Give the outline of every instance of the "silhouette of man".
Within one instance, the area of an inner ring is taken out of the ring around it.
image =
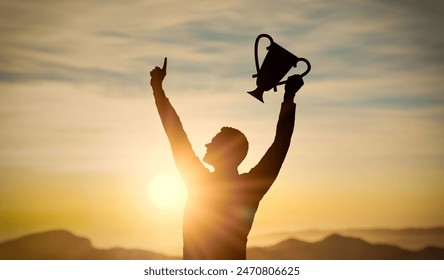
[[[295,94],[303,85],[302,77],[298,75],[290,76],[285,86],[285,92],[274,141],[259,163],[247,173],[239,174],[237,168],[246,156],[248,149],[248,142],[243,133],[236,129],[229,127],[223,127],[210,143],[206,144],[207,152],[202,161],[214,166],[214,172],[210,172],[196,156],[175,110],[170,103],[162,87],[162,83],[166,75],[167,65],[166,57],[162,68],[156,67],[150,72],[151,78],[151,84],[156,104],[163,126],[168,137],[176,165],[188,189],[188,199],[185,207],[183,225],[183,259],[246,259],[246,251],[247,237],[251,229],[254,217],[260,201],[277,177],[289,147],[294,126],[296,104],[293,101]]]

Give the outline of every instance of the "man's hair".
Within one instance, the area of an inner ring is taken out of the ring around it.
[[[234,128],[230,127],[222,127],[220,133],[223,140],[226,145],[229,145],[228,149],[230,153],[230,161],[237,166],[244,160],[246,156],[248,151],[249,145],[248,141],[245,135],[240,131]]]

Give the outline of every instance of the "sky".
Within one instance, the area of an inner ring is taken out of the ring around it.
[[[168,57],[168,72],[164,84],[165,91],[179,114],[197,155],[202,158],[205,153],[205,145],[224,126],[232,126],[244,132],[250,143],[250,152],[240,167],[240,172],[248,172],[262,156],[272,142],[284,88],[264,93],[264,105],[245,93],[255,88],[254,41],[259,34],[266,33],[276,42],[298,56],[310,60],[312,67],[296,97],[297,109],[295,129],[290,149],[278,179],[260,204],[249,240],[251,245],[258,244],[264,235],[308,229],[429,227],[444,225],[444,89],[444,40],[442,36],[444,4],[440,1],[323,0],[231,1],[137,1],[0,0],[0,241],[39,231],[62,228],[90,238],[95,246],[103,248],[114,246],[147,249],[169,254],[180,254],[182,211],[186,195],[182,193],[172,207],[158,207],[149,197],[149,183],[159,176],[178,177],[167,139],[158,117],[149,83],[149,71]],[[259,45],[260,60],[264,57],[268,43],[265,38]],[[298,64],[289,74],[301,73],[306,69]]]

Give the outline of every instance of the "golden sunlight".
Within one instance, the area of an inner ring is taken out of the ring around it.
[[[152,177],[149,183],[147,190],[148,198],[151,204],[156,207],[162,209],[168,209],[178,205],[181,202],[185,201],[186,197],[186,190],[185,186],[180,177],[176,175],[169,173],[162,173]]]

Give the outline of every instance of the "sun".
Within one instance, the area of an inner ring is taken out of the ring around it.
[[[186,191],[185,186],[183,182],[180,177],[174,174],[168,173],[161,173],[151,178],[147,188],[147,192],[148,198],[151,204],[157,208],[164,209],[168,209],[178,205],[185,201],[186,197]]]

